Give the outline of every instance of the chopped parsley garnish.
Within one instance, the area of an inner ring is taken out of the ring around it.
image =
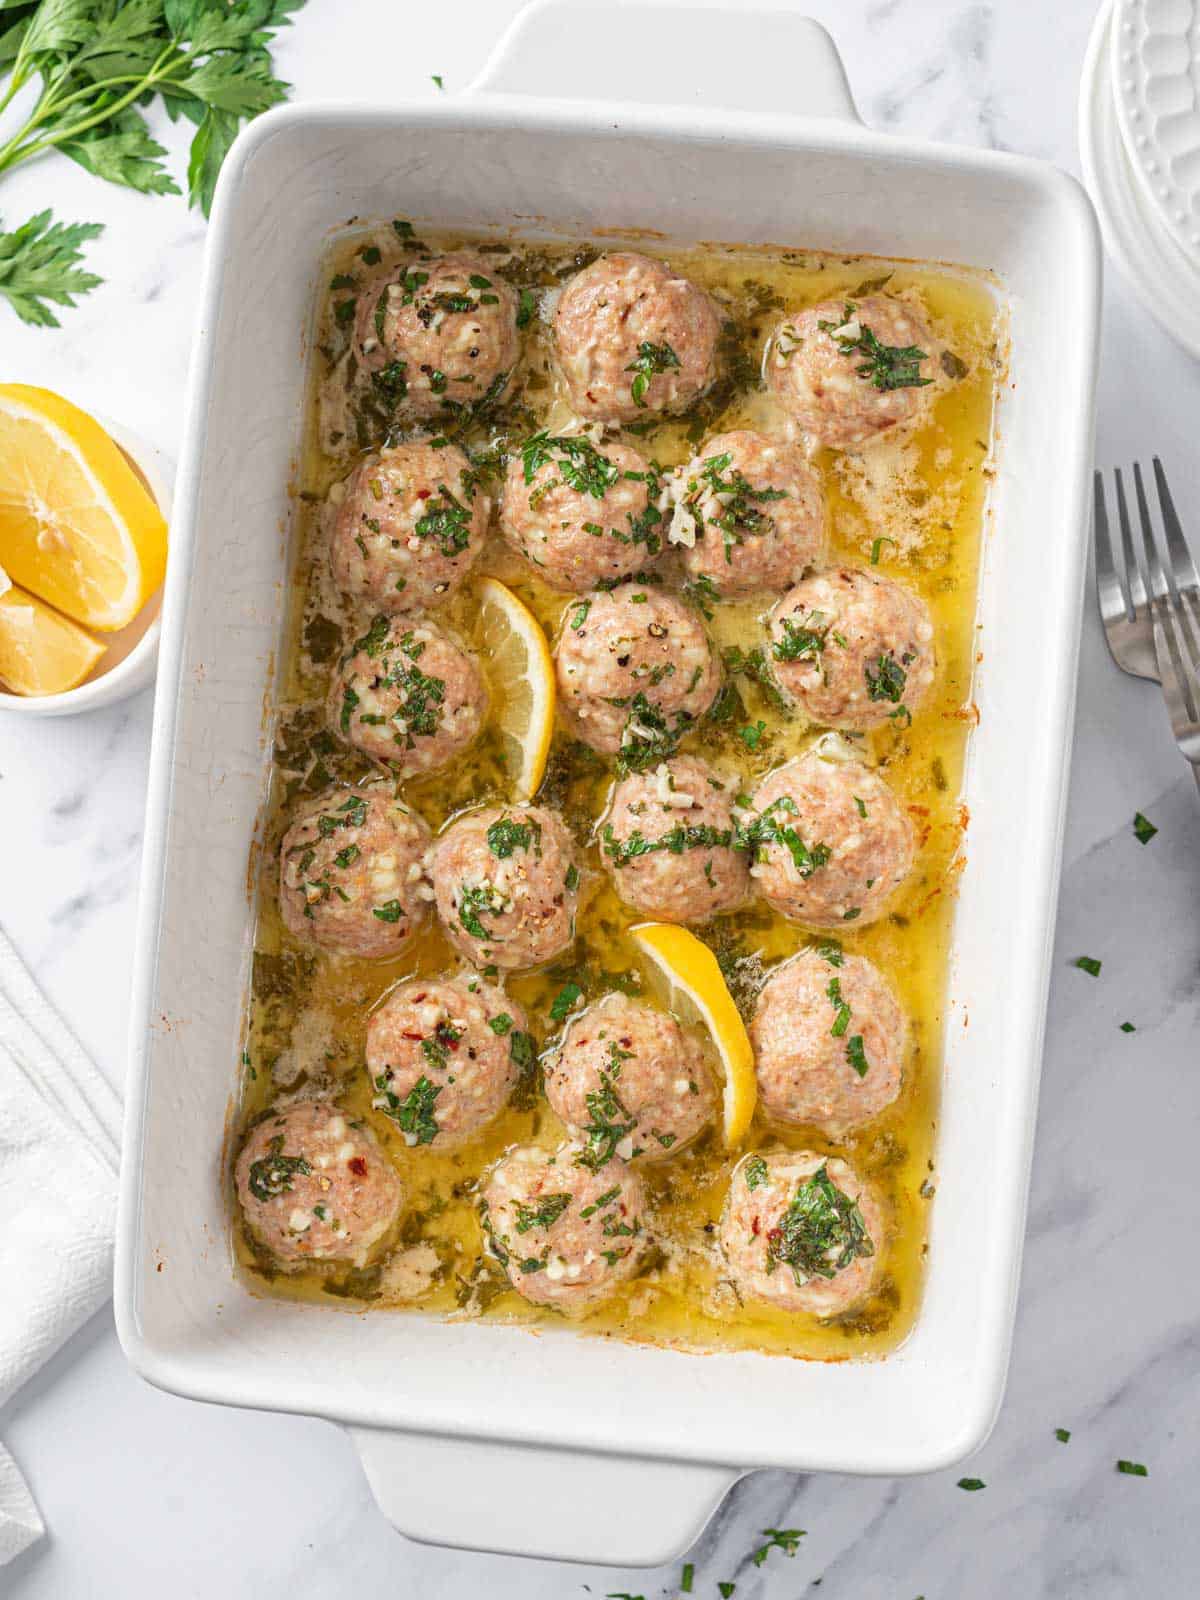
[[[438,1022],[432,1035],[421,1040],[421,1052],[432,1069],[446,1071],[450,1053],[457,1050],[462,1037],[462,1031],[455,1029],[446,1019]]]
[[[822,612],[813,611],[803,624],[790,617],[781,618],[783,637],[772,642],[772,654],[776,660],[785,662],[806,661],[816,661],[825,647],[829,629],[829,623],[823,629],[818,625],[824,620]]]
[[[957,1481],[957,1487],[965,1491],[972,1492],[978,1491],[984,1489],[986,1485],[984,1480],[977,1478],[965,1477]]]
[[[874,1247],[858,1205],[832,1182],[824,1162],[812,1177],[798,1185],[794,1196],[778,1225],[767,1233],[767,1272],[782,1264],[791,1268],[796,1284],[802,1286],[815,1276],[830,1280],[859,1257],[874,1256]]]
[[[582,995],[582,988],[577,983],[569,982],[562,987],[552,1003],[549,1014],[552,1020],[558,1022],[564,1020],[572,1008]]]
[[[585,599],[573,606],[570,613],[569,626],[575,631],[579,631],[583,626],[593,603],[590,599]]]
[[[869,1069],[869,1065],[865,1052],[863,1037],[859,1034],[848,1039],[846,1053],[849,1064],[859,1077],[864,1077]]]
[[[736,1590],[736,1582],[728,1580],[719,1580],[717,1584],[718,1591],[723,1600],[730,1600]]]
[[[514,1028],[509,1035],[510,1051],[510,1059],[520,1072],[526,1072],[533,1067],[535,1059],[534,1041],[529,1033]]]
[[[797,872],[802,879],[810,878],[813,873],[826,865],[832,856],[832,849],[822,841],[808,846],[791,825],[779,822],[773,814],[778,811],[786,815],[795,815],[797,810],[794,802],[785,795],[772,802],[759,816],[737,830],[737,844],[750,850],[758,861],[765,859],[765,846],[775,842],[782,843],[789,852]]]
[[[795,1557],[801,1539],[806,1536],[806,1531],[798,1529],[784,1529],[766,1528],[762,1533],[767,1542],[753,1553],[751,1560],[756,1567],[762,1567],[772,1549],[779,1549],[789,1557]]]
[[[694,1563],[684,1563],[681,1574],[680,1587],[681,1593],[689,1594],[693,1592],[694,1570]]]
[[[1102,962],[1098,959],[1087,956],[1079,956],[1073,964],[1093,977],[1098,977],[1101,971]]]
[[[758,503],[776,501],[788,497],[787,491],[771,488],[755,488],[737,468],[730,471],[733,456],[729,453],[722,453],[705,460],[697,476],[688,480],[685,504],[696,519],[698,532],[711,525],[721,534],[726,562],[731,564],[733,547],[744,543],[746,536],[760,537],[770,533],[775,527],[774,519],[760,509]],[[704,509],[715,505],[716,510]]]
[[[1070,1441],[1071,1435],[1071,1431],[1061,1427],[1059,1427],[1054,1430],[1057,1441],[1064,1444]]]
[[[1116,1468],[1119,1473],[1144,1478],[1148,1477],[1148,1468],[1143,1464],[1125,1459],[1117,1459]]]
[[[707,824],[687,825],[678,822],[669,831],[655,839],[647,840],[637,828],[624,840],[616,839],[611,823],[604,826],[602,850],[616,867],[622,867],[630,861],[662,850],[679,856],[691,848],[713,848],[730,847],[734,840],[733,829],[719,829]]]
[[[572,1202],[572,1194],[564,1192],[542,1196],[534,1206],[518,1202],[515,1207],[516,1217],[515,1231],[519,1234],[524,1234],[533,1228],[550,1229]]]
[[[294,1177],[298,1175],[307,1176],[313,1171],[304,1156],[291,1156],[282,1154],[284,1139],[282,1134],[271,1138],[268,1155],[252,1163],[249,1170],[249,1188],[256,1199],[266,1202],[292,1190]]]
[[[680,365],[679,357],[668,342],[658,344],[643,340],[639,345],[637,359],[623,370],[635,374],[631,387],[631,396],[635,405],[640,408],[645,406],[645,396],[653,376],[671,369],[678,369]]]
[[[844,964],[844,954],[841,946],[835,941],[827,941],[815,947],[818,955],[830,965],[840,969]]]
[[[897,704],[901,701],[906,684],[907,674],[903,666],[889,653],[883,653],[873,662],[865,663],[864,672],[870,698],[874,701],[887,701]]]
[[[617,1090],[623,1060],[629,1058],[631,1052],[623,1051],[614,1040],[610,1048],[610,1064],[598,1072],[600,1087],[587,1094],[585,1101],[590,1120],[584,1129],[587,1143],[575,1160],[593,1172],[599,1172],[614,1155],[619,1144],[636,1126],[636,1119],[622,1103]]]
[[[875,565],[879,563],[882,548],[884,544],[895,544],[898,542],[887,536],[879,536],[872,541],[870,559],[871,564]]]
[[[418,538],[435,540],[440,553],[445,559],[452,559],[469,547],[471,534],[471,515],[467,507],[457,500],[445,484],[439,484],[437,492],[441,503],[433,502],[428,511],[414,523],[414,533]]]
[[[1133,820],[1133,831],[1139,843],[1145,845],[1154,837],[1158,830],[1142,813],[1138,811]]]
[[[745,1182],[747,1189],[752,1191],[768,1181],[769,1173],[766,1161],[760,1156],[755,1155],[748,1158],[744,1167]]]
[[[520,448],[525,483],[530,484],[542,466],[552,462],[558,469],[560,480],[578,492],[600,500],[621,476],[619,467],[597,449],[590,439],[584,436],[552,436],[545,430],[530,437]]]
[[[392,899],[373,909],[373,916],[380,920],[390,924],[398,923],[404,915],[404,909],[402,903],[397,899]]]
[[[536,309],[536,298],[532,290],[528,288],[522,288],[520,292],[518,308],[516,316],[516,326],[521,329],[528,325],[533,319]]]
[[[367,632],[357,640],[352,647],[354,653],[364,652],[372,659],[377,658],[390,636],[390,621],[386,615],[378,615],[373,620]]]
[[[444,83],[442,75],[438,74],[431,74],[431,80],[439,90],[444,90]]]
[[[568,892],[573,892],[578,886],[580,879],[579,869],[572,863],[568,868],[564,878],[564,886]]]
[[[484,941],[490,936],[481,919],[483,915],[493,916],[501,914],[507,907],[507,900],[491,883],[459,885],[459,922],[470,936]]]
[[[489,1028],[497,1035],[502,1037],[509,1034],[513,1026],[513,1018],[507,1013],[502,1013],[489,1019]]]
[[[359,697],[352,687],[347,686],[344,690],[340,711],[339,722],[340,730],[344,733],[348,732],[350,718],[352,713],[359,703]]]
[[[834,336],[840,353],[844,356],[858,355],[863,358],[856,369],[857,374],[881,391],[929,385],[933,380],[920,376],[920,362],[927,358],[927,353],[915,346],[893,346],[882,343],[871,329],[860,321],[857,338],[839,337],[837,332],[855,319],[856,307],[851,301],[844,305],[844,321],[840,324],[822,320],[817,324],[821,330]]]
[[[540,826],[535,823],[518,823],[506,815],[490,825],[486,835],[489,848],[498,859],[507,859],[517,850],[528,851],[536,836],[540,836]]]
[[[831,1036],[841,1038],[846,1032],[852,1015],[851,1009],[841,993],[841,980],[835,976],[828,984],[826,992],[835,1013],[834,1021],[830,1030]]]
[[[392,687],[399,691],[400,704],[391,719],[396,728],[395,739],[407,749],[415,748],[415,736],[431,736],[437,732],[445,695],[444,680],[425,674],[415,664],[424,651],[425,645],[415,640],[412,632],[406,632],[399,642],[400,658],[386,657],[384,664],[386,671],[380,682],[380,687]]]
[[[1120,1024],[1120,1030],[1124,1033],[1132,1033],[1136,1031],[1135,1025],[1128,1021],[1125,1021]]]
[[[643,772],[671,755],[693,720],[685,711],[676,713],[673,728],[660,708],[652,704],[641,690],[630,701],[617,763],[623,772]]]
[[[334,858],[335,865],[342,869],[348,868],[361,854],[360,847],[356,844],[351,844],[336,854]]]
[[[619,1185],[606,1191],[591,1204],[581,1209],[580,1214],[581,1219],[586,1219],[609,1206],[620,1197],[621,1190]]]
[[[408,1094],[402,1100],[390,1089],[388,1076],[384,1074],[376,1077],[375,1086],[379,1094],[376,1105],[395,1121],[410,1143],[418,1145],[431,1143],[438,1133],[438,1127],[432,1111],[441,1089],[422,1074]]]
[[[353,796],[330,813],[323,813],[318,820],[318,833],[323,838],[328,837],[339,828],[360,827],[365,823],[367,812],[367,800],[360,796]]]
[[[766,730],[766,722],[760,719],[755,724],[742,727],[739,731],[739,736],[748,749],[755,750],[758,746]]]

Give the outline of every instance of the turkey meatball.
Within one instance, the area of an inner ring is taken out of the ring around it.
[[[922,423],[928,414],[934,379],[931,334],[919,312],[907,302],[885,294],[870,294],[858,300],[828,300],[785,319],[774,333],[766,364],[767,384],[812,442],[840,450],[852,449],[889,430]]]
[[[545,1071],[545,1092],[550,1105],[588,1152],[593,1164],[605,1162],[614,1154],[625,1160],[655,1161],[676,1153],[699,1134],[712,1116],[715,1100],[713,1081],[699,1045],[670,1014],[612,992],[569,1022],[558,1051]]]
[[[304,1100],[271,1112],[250,1131],[235,1166],[236,1192],[251,1234],[285,1267],[293,1270],[313,1262],[365,1265],[398,1221],[403,1195],[401,1183],[368,1127],[350,1122],[331,1101]]]
[[[377,279],[359,295],[355,331],[356,359],[370,381],[413,418],[428,418],[447,408],[473,405],[501,394],[518,358],[517,295],[482,258],[466,251],[408,261]]]
[[[616,785],[600,834],[602,858],[624,903],[645,915],[672,922],[697,923],[742,904],[750,888],[748,859],[738,843],[729,786],[700,758],[683,754],[661,763],[650,773],[631,773]]]
[[[933,622],[921,598],[886,577],[855,568],[838,568],[805,578],[780,599],[769,619],[772,671],[780,687],[816,723],[865,732],[894,718],[908,719],[919,708],[934,678]]]
[[[824,557],[826,542],[826,510],[821,480],[798,448],[781,440],[750,431],[737,431],[714,436],[677,476],[675,512],[669,536],[682,547],[683,566],[693,579],[704,580],[722,597],[739,597],[763,591],[779,591]]]
[[[280,908],[285,925],[295,937],[309,939],[328,951],[368,958],[395,957],[428,918],[433,897],[431,874],[432,839],[426,824],[382,786],[358,790],[335,790],[326,794],[286,831],[280,849]]]
[[[389,619],[381,614],[345,658],[331,685],[329,708],[331,722],[351,744],[404,777],[418,775],[444,767],[474,740],[484,723],[488,704],[487,690],[475,661],[441,629],[423,619]]]
[[[572,278],[561,293],[553,319],[557,355],[574,410],[584,418],[628,423],[651,413],[683,412],[714,380],[720,319],[716,306],[704,291],[660,262],[630,251],[603,256]]]
[[[758,997],[750,1032],[754,1051],[760,1101],[767,1113],[782,1123],[808,1125],[835,1139],[881,1113],[898,1095],[907,1044],[907,1021],[888,982],[868,959],[828,947],[805,950],[773,971]]]
[[[495,1167],[484,1193],[484,1219],[493,1247],[505,1265],[513,1288],[532,1303],[555,1307],[571,1315],[599,1303],[636,1272],[647,1244],[643,1221],[644,1199],[639,1175],[617,1157],[593,1168],[586,1148],[568,1143],[552,1153],[530,1146],[517,1147]]]
[[[564,951],[573,941],[580,875],[570,834],[557,814],[535,806],[490,807],[468,813],[452,823],[434,847],[433,874],[437,908],[449,938],[472,964],[514,969],[540,965]]]
[[[571,732],[600,753],[621,755],[628,766],[641,769],[669,753],[689,729],[708,709],[720,688],[721,672],[699,618],[677,597],[632,583],[610,592],[593,592],[568,608],[555,652],[560,711]]]
[[[651,565],[663,546],[663,515],[656,502],[661,488],[659,477],[635,449],[615,441],[597,445],[584,436],[552,437],[542,432],[532,438],[510,458],[503,495],[500,524],[507,543],[537,567],[545,579],[555,587],[578,590],[592,587],[604,579],[618,579]]]
[[[521,1062],[530,1058],[524,1011],[495,987],[471,976],[442,980],[412,979],[393,990],[367,1023],[366,1063],[377,1097],[373,1103],[396,1122],[410,1145],[432,1145],[440,1151],[465,1143],[485,1128],[501,1112],[519,1076]]]
[[[393,446],[362,462],[344,483],[335,485],[329,496],[330,562],[335,583],[344,594],[386,613],[413,611],[444,602],[459,587],[480,552],[487,534],[490,507],[487,497],[476,488],[466,455],[453,444],[438,448],[421,442]]]
[[[768,902],[784,916],[816,928],[834,928],[848,922],[871,923],[882,914],[891,895],[911,870],[915,851],[914,828],[899,802],[883,779],[857,761],[827,760],[812,751],[775,769],[761,781],[751,800],[755,815],[748,823],[755,859],[750,871]]]
[[[790,1312],[805,1312],[825,1319],[845,1312],[866,1296],[874,1280],[885,1235],[882,1208],[869,1187],[841,1160],[807,1151],[778,1150],[744,1157],[733,1173],[719,1231],[721,1249],[740,1293]]]

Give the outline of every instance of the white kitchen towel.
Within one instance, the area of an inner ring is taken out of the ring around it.
[[[0,1298],[0,1405],[6,1400],[110,1297],[121,1115],[117,1096],[41,993],[4,934],[0,930],[0,1216],[0,1254],[5,1288]],[[42,1535],[42,1523],[10,1457],[0,1449],[0,1563]]]

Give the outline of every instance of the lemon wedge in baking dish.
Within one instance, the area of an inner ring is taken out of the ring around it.
[[[76,687],[93,670],[105,648],[82,629],[37,598],[6,582],[0,572],[0,684],[21,696],[42,696],[65,692]]]
[[[119,447],[93,418],[50,390],[17,384],[0,384],[0,558],[13,581],[78,621],[106,632],[126,626],[164,579],[168,530],[154,499]]]
[[[733,1149],[743,1141],[751,1123],[758,1095],[753,1052],[749,1036],[712,951],[689,930],[673,924],[651,923],[632,928],[630,935],[651,966],[650,976],[671,1010],[681,1021],[701,1023],[709,1030],[724,1067],[723,1134],[726,1146]]]
[[[533,799],[544,774],[554,728],[555,680],[553,664],[546,636],[536,617],[510,589],[496,579],[484,578],[480,585],[480,641],[489,669],[496,705],[494,714],[502,736],[515,799],[523,801]]]

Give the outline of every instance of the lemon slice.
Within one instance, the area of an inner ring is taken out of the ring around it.
[[[104,646],[39,599],[12,585],[0,592],[0,683],[21,696],[45,696],[72,690],[86,678],[104,653]]]
[[[709,1030],[724,1066],[723,1131],[726,1147],[740,1146],[749,1128],[756,1104],[757,1090],[753,1051],[747,1031],[711,950],[686,928],[666,923],[650,923],[631,929],[631,937],[652,966],[651,975],[672,1012],[683,1022],[700,1022]]]
[[[508,771],[513,780],[514,797],[519,800],[532,800],[544,775],[554,727],[555,683],[553,664],[545,633],[533,613],[502,582],[485,577],[480,584],[480,641],[490,668],[492,688],[498,702],[494,715],[503,737]]]
[[[168,530],[157,505],[122,452],[97,421],[52,391],[18,384],[0,384],[0,556],[12,580],[80,622],[108,632],[127,625],[163,580]]]

